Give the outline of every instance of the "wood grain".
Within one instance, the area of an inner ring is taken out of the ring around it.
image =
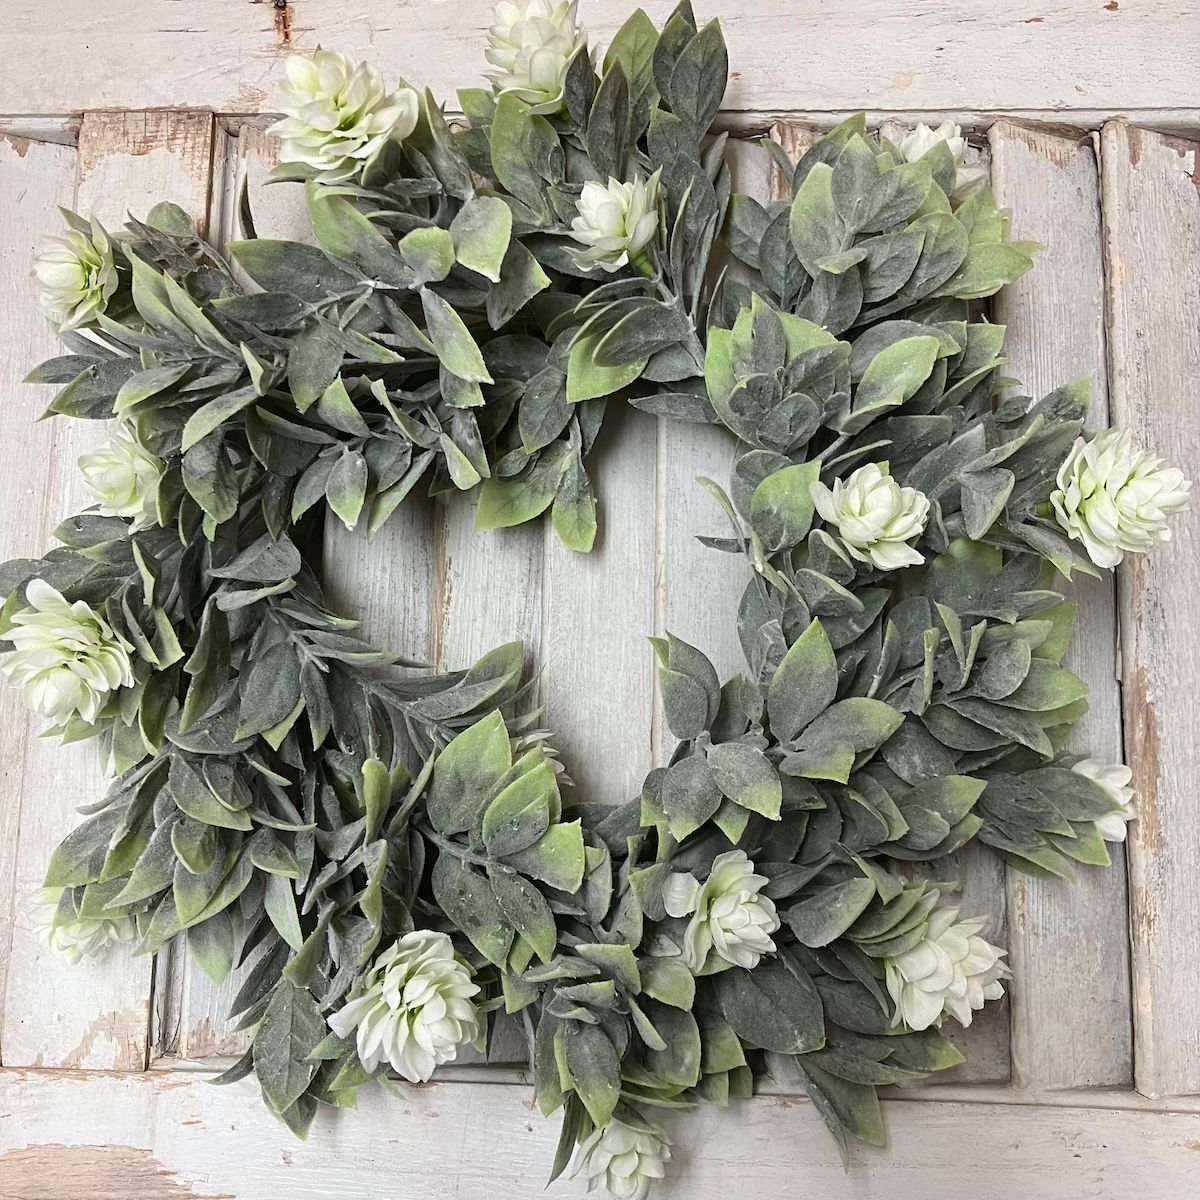
[[[30,367],[57,352],[58,341],[36,303],[31,276],[38,243],[48,229],[55,206],[73,204],[76,157],[74,149],[11,137],[0,140],[0,327],[6,331],[5,352],[0,358],[0,393],[7,397],[9,432],[0,442],[0,510],[9,516],[0,527],[0,561],[23,556],[38,557],[48,546],[44,477],[38,467],[51,459],[54,441],[54,422],[37,422],[45,407],[47,391],[20,383]],[[12,929],[28,919],[28,872],[24,872],[17,889],[18,841],[23,805],[23,750],[29,738],[30,718],[15,688],[0,686],[0,909],[4,931],[0,938],[0,999],[4,997]],[[0,1041],[0,1060],[8,1048]]]
[[[1200,539],[1194,514],[1174,520],[1172,544],[1147,555],[1127,558],[1118,577],[1126,755],[1134,774],[1139,818],[1131,827],[1129,861],[1134,1007],[1135,1082],[1139,1091],[1152,1096],[1200,1092],[1200,991],[1196,986],[1196,950],[1200,943],[1200,906],[1197,902],[1196,860],[1200,837],[1200,812],[1195,795],[1198,761],[1194,700],[1200,671],[1195,632],[1200,621],[1200,581],[1196,565]],[[1200,391],[1200,196],[1196,188],[1200,146],[1114,123],[1103,129],[1102,148],[1110,393],[1113,421],[1192,479],[1200,473],[1200,426],[1196,421],[1195,398]]]
[[[1008,871],[1009,949],[1015,977],[1010,987],[1014,1078],[1027,1085],[1049,1087],[1128,1085],[1132,1077],[1128,932],[1124,849],[1119,843],[1111,846],[1111,869],[1081,868],[1076,883],[1040,880]],[[1007,347],[1013,372],[1036,397],[1081,375],[1092,375],[1094,396],[1087,426],[1094,431],[1109,424],[1099,186],[1093,141],[1000,122],[989,131],[993,186],[999,203],[1013,212],[1014,236],[1039,241],[1047,247],[1032,272],[1000,293],[994,306],[995,318],[1008,326]],[[1067,590],[1079,608],[1067,665],[1088,682],[1090,711],[1079,724],[1068,749],[1119,762],[1122,728],[1116,658],[1115,579],[1107,572],[1100,580],[1076,577]]]
[[[720,16],[729,43],[733,73],[724,105],[734,111],[813,113],[866,109],[881,113],[1037,111],[1066,124],[1080,109],[1109,113],[1178,108],[1197,112],[1193,48],[1200,35],[1200,10],[1183,0],[1142,0],[1114,5],[1094,0],[1048,0],[1043,4],[984,5],[958,0],[915,11],[907,0],[844,0],[835,7],[782,0],[703,0],[695,5],[701,21]],[[117,0],[93,9],[71,0],[8,0],[5,16],[8,69],[0,80],[0,112],[69,113],[91,107],[140,108],[171,105],[243,114],[279,108],[279,59],[291,50],[336,47],[431,87],[440,99],[453,101],[454,89],[475,84],[484,70],[483,47],[493,0],[348,6],[335,0],[295,0],[294,4],[215,0],[201,6]],[[632,0],[583,0],[580,13],[595,46],[604,45],[637,4]],[[675,0],[646,0],[644,6],[658,24],[673,10]]]
[[[45,946],[26,915],[14,921],[3,1017],[4,1061],[10,1065],[42,1065],[139,1070],[145,1067],[152,963],[117,953],[77,971]],[[130,207],[144,213],[148,197],[172,199],[203,224],[208,210],[213,121],[208,114],[162,112],[150,114],[86,114],[80,131],[75,209],[98,218],[110,229],[119,228]],[[92,743],[63,747],[30,731],[21,755],[21,818],[15,885],[19,895],[37,887],[53,849],[77,821],[73,809],[99,798],[107,785]],[[42,538],[55,522],[91,503],[76,468],[76,458],[105,438],[102,424],[60,420],[55,422],[51,457],[35,464],[43,474]],[[52,218],[45,209],[37,209],[35,218],[48,225]],[[23,311],[32,312],[27,292],[18,301]]]
[[[115,1147],[139,1167],[148,1200],[173,1200],[184,1187],[197,1196],[242,1200],[271,1196],[310,1200],[332,1196],[390,1196],[428,1200],[486,1196],[511,1200],[541,1191],[557,1138],[557,1121],[538,1116],[524,1087],[444,1083],[405,1089],[402,1096],[365,1092],[356,1113],[321,1113],[307,1142],[298,1142],[266,1112],[252,1082],[216,1089],[189,1073],[155,1072],[139,1077],[7,1072],[0,1075],[0,1111],[21,1115],[0,1122],[0,1195],[29,1196],[25,1183],[34,1169],[59,1181],[58,1196],[80,1196],[80,1177],[71,1171],[82,1147]],[[1035,1108],[1019,1105],[893,1101],[884,1103],[891,1144],[885,1149],[854,1148],[846,1172],[820,1120],[805,1101],[774,1097],[674,1114],[655,1113],[677,1140],[667,1178],[656,1193],[663,1200],[699,1196],[780,1197],[793,1195],[801,1178],[805,1193],[837,1200],[959,1200],[967,1187],[972,1200],[1064,1200],[1138,1195],[1164,1199],[1192,1195],[1200,1184],[1200,1114],[1154,1113],[1090,1106]],[[586,1194],[582,1179],[562,1179],[546,1195],[577,1200]]]

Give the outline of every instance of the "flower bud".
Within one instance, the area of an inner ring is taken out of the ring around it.
[[[892,1025],[906,1024],[910,1029],[921,1030],[940,1024],[945,1015],[953,1016],[963,1027],[971,1025],[973,1011],[983,1008],[985,1000],[1002,998],[1003,992],[1001,981],[1011,974],[1003,959],[1007,953],[979,937],[985,921],[977,919],[959,921],[957,908],[938,908],[930,915],[924,937],[911,949],[885,960],[886,984],[896,1007]]]
[[[22,688],[25,705],[43,717],[62,725],[76,715],[89,724],[94,724],[110,693],[134,683],[129,644],[85,601],[69,602],[44,580],[34,579],[27,584],[26,597],[29,606],[15,613],[8,636],[15,649],[1,668],[15,686]]]
[[[437,1065],[454,1060],[460,1046],[474,1041],[479,1033],[479,1013],[470,998],[480,991],[462,962],[456,957],[450,938],[444,933],[418,929],[403,936],[375,959],[368,974],[343,1008],[329,1016],[328,1025],[341,1038],[355,1036],[359,1058],[366,1069],[372,1072],[385,1058],[397,1073],[411,1082],[427,1082]]]
[[[891,570],[923,563],[924,557],[908,543],[923,532],[928,518],[929,502],[924,494],[912,488],[899,486],[887,471],[887,464],[870,463],[856,469],[846,480],[835,480],[832,490],[820,482],[810,485],[810,493],[817,511],[826,523],[837,528],[847,552],[858,561],[872,563],[878,570]]]
[[[768,878],[754,873],[754,866],[743,850],[732,850],[714,858],[707,881],[702,885],[689,873],[674,873],[663,890],[667,913],[673,917],[693,916],[684,936],[683,961],[694,974],[716,972],[732,965],[751,970],[765,954],[773,953],[776,948],[770,935],[781,926],[773,901],[759,893]]]
[[[617,271],[636,258],[654,238],[659,226],[659,170],[647,180],[638,179],[624,183],[610,177],[607,186],[594,181],[584,184],[577,206],[579,215],[573,219],[570,236],[587,248],[576,255],[577,265],[584,270],[599,268],[611,273]]]
[[[1072,539],[1082,542],[1090,559],[1098,566],[1112,568],[1121,562],[1126,552],[1145,552],[1155,543],[1171,539],[1166,517],[1189,507],[1188,495],[1191,485],[1177,468],[1161,469],[1161,460],[1136,447],[1128,432],[1110,428],[1087,440],[1078,437],[1057,473],[1057,489],[1049,497],[1057,521]]]
[[[1095,820],[1094,825],[1101,838],[1111,842],[1124,841],[1127,833],[1126,827],[1128,822],[1135,819],[1137,814],[1133,801],[1135,791],[1129,786],[1132,776],[1131,768],[1121,764],[1107,764],[1092,758],[1084,758],[1072,765],[1072,770],[1094,782],[1109,795],[1118,809]]]
[[[586,1172],[589,1193],[603,1186],[616,1200],[645,1200],[653,1180],[664,1178],[664,1166],[671,1156],[669,1140],[663,1130],[650,1122],[640,1121],[635,1126],[615,1117],[610,1123],[593,1131],[579,1146],[577,1162],[572,1177]]]
[[[285,60],[286,79],[282,88],[288,102],[281,107],[285,116],[268,130],[282,139],[282,161],[303,164],[315,169],[315,178],[326,183],[338,183],[359,178],[365,166],[391,141],[400,142],[414,132],[420,107],[416,92],[408,86],[389,93],[379,71],[369,64],[356,62],[339,53],[318,49],[312,56],[292,55]]]
[[[103,515],[132,518],[135,529],[155,522],[158,486],[166,465],[142,445],[132,427],[116,427],[111,434],[107,446],[79,458],[78,462],[87,488],[96,499],[98,511]]]
[[[61,953],[73,964],[82,958],[97,956],[115,944],[130,944],[136,936],[136,926],[132,917],[123,915],[115,917],[85,917],[80,915],[74,891],[58,887],[46,887],[34,894],[34,922],[41,930],[52,949]]]
[[[906,161],[914,163],[941,142],[946,144],[956,165],[956,179],[951,198],[959,202],[966,199],[986,183],[988,175],[987,168],[982,164],[967,165],[965,161],[966,141],[962,135],[960,126],[950,121],[945,121],[935,129],[920,123],[900,141],[898,148]]]
[[[569,64],[577,53],[586,46],[586,35],[577,24],[577,0],[515,0],[502,0],[496,6],[484,57],[496,69],[487,73],[498,95],[513,94],[530,106],[530,112],[541,114],[557,113],[563,106],[565,81]]]
[[[72,330],[91,323],[106,310],[107,304],[119,284],[110,238],[97,221],[91,221],[91,236],[74,227],[63,235],[43,238],[34,269],[40,304],[62,330]]]

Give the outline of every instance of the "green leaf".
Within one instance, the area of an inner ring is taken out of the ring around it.
[[[418,227],[405,234],[398,244],[399,253],[414,275],[417,282],[422,284],[442,281],[450,272],[454,265],[456,248],[450,233],[437,227]]]
[[[778,773],[762,751],[752,745],[728,741],[709,748],[707,759],[714,780],[722,793],[742,807],[773,820],[779,820],[783,793],[782,784]]]
[[[415,283],[414,274],[397,251],[377,228],[347,200],[333,191],[310,181],[306,186],[308,213],[317,240],[328,253],[358,270],[365,278],[398,287],[409,288]]]
[[[695,996],[695,979],[680,959],[667,957],[647,957],[640,965],[640,974],[643,991],[654,999],[677,1008],[688,1010],[692,1008]]]
[[[788,1054],[802,1054],[821,1048],[825,1042],[825,1028],[821,999],[811,981],[802,972],[789,970],[779,959],[764,959],[753,971],[733,968],[713,976],[713,986],[723,1015],[741,1039],[751,1047]]]
[[[250,386],[231,391],[208,402],[195,411],[185,424],[181,437],[181,450],[186,452],[225,422],[253,404],[259,398],[254,388]]]
[[[567,401],[573,403],[609,396],[636,381],[646,367],[648,359],[644,358],[625,364],[613,366],[600,365],[595,359],[595,352],[604,335],[600,333],[586,333],[574,339],[569,353],[567,377]]]
[[[498,857],[531,847],[549,828],[553,815],[559,811],[560,801],[556,775],[548,761],[542,761],[502,789],[483,814],[482,835],[489,854]]]
[[[455,254],[458,262],[495,283],[500,281],[510,245],[512,226],[512,211],[504,201],[496,197],[476,196],[469,200],[451,222],[450,230]]]
[[[557,942],[557,928],[550,907],[538,889],[519,875],[505,873],[499,870],[490,870],[488,876],[496,903],[507,922],[525,939],[541,961],[546,963],[553,956]]]
[[[491,383],[491,379],[478,346],[456,310],[441,296],[427,288],[422,288],[421,299],[429,336],[435,347],[439,361],[452,374],[468,382]]]
[[[356,525],[364,507],[369,477],[369,471],[365,457],[361,451],[344,448],[334,465],[326,484],[325,493],[329,506],[348,529],[353,529]]]
[[[790,229],[792,244],[801,263],[810,276],[817,276],[821,270],[820,261],[842,252],[847,232],[845,223],[834,202],[832,187],[833,169],[827,163],[818,163],[810,171],[794,197],[790,212]]]
[[[821,465],[820,460],[786,467],[767,475],[756,487],[751,498],[750,523],[767,552],[772,553],[795,546],[807,536],[814,515],[814,507],[809,488],[819,480]]]
[[[601,1027],[578,1021],[564,1022],[564,1050],[567,1069],[572,1083],[594,1124],[599,1127],[608,1124],[613,1114],[621,1092],[619,1059],[616,1050],[608,1036]]]
[[[826,946],[847,931],[864,911],[876,894],[875,882],[866,878],[852,878],[819,889],[784,912],[783,916],[801,944],[811,947]]]
[[[191,926],[187,932],[187,944],[190,955],[213,984],[220,985],[228,976],[233,967],[235,954],[235,935],[233,919],[227,908],[204,921]]]
[[[263,907],[276,930],[288,945],[294,950],[300,950],[304,939],[300,926],[296,905],[296,899],[291,881],[283,875],[269,874],[266,877],[264,903]]]
[[[280,980],[264,1013],[253,1043],[254,1068],[265,1098],[272,1109],[278,1113],[288,1108],[305,1092],[319,1064],[308,1060],[311,1052],[327,1033],[326,1023],[314,998],[306,989],[297,987],[286,980]]]
[[[493,169],[497,179],[505,189],[539,214],[548,214],[546,184],[561,176],[563,152],[553,126],[543,116],[530,113],[527,105],[511,93],[504,93],[498,98],[489,134]]]
[[[499,908],[495,892],[485,877],[448,851],[441,851],[431,877],[434,900],[455,926],[465,934],[488,961],[501,968],[505,965],[514,934],[513,928]]]
[[[434,828],[443,835],[462,833],[474,828],[480,820],[500,781],[513,763],[508,733],[500,710],[495,710],[455,737],[436,758],[425,809]]]
[[[534,519],[547,509],[555,499],[564,476],[570,465],[570,449],[566,442],[554,442],[540,452],[532,467],[522,475],[509,478],[492,477],[483,481],[475,516],[476,529],[507,528]]]
[[[773,675],[768,692],[767,709],[773,733],[780,742],[790,742],[834,701],[837,689],[837,664],[828,638],[819,620],[814,619],[805,631],[790,648]]]
[[[554,825],[531,847],[507,856],[505,861],[524,873],[566,893],[576,893],[582,884],[586,863],[580,820]]]

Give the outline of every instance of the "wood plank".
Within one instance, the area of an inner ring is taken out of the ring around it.
[[[703,0],[695,6],[701,20],[720,15],[731,50],[733,78],[724,104],[733,111],[816,113],[865,109],[883,113],[1038,111],[1067,124],[1079,110],[1134,111],[1147,108],[1197,110],[1192,49],[1200,36],[1200,9],[1177,0],[1152,0],[1114,5],[1092,0],[1051,0],[1041,5],[980,5],[969,0],[950,0],[915,17],[907,0],[841,0],[833,20],[826,6],[783,0]],[[92,11],[71,0],[8,0],[5,25],[10,68],[0,80],[0,112],[68,113],[90,107],[137,108],[172,105],[243,114],[279,108],[279,58],[290,50],[333,46],[429,85],[442,100],[479,80],[493,0],[403,6],[369,5],[348,8],[337,0],[307,0],[298,4],[215,0],[196,10],[160,5],[148,13],[140,0],[115,0]],[[603,45],[636,6],[635,0],[584,0],[581,13],[594,45]],[[676,0],[645,0],[644,6],[656,23],[665,20]]]
[[[1113,844],[1110,870],[1082,868],[1076,883],[1037,880],[1015,871],[1008,872],[1009,952],[1015,975],[1011,985],[1013,1074],[1025,1086],[1086,1087],[1130,1084],[1133,1074],[1124,846]],[[993,187],[999,202],[1013,213],[1014,236],[1041,241],[1046,247],[1033,272],[1000,293],[993,306],[995,319],[1008,325],[1007,346],[1013,372],[1036,397],[1086,373],[1093,377],[1093,400],[1087,426],[1094,431],[1108,424],[1100,202],[1096,159],[1092,141],[999,121],[989,132]],[[1090,711],[1081,722],[1068,748],[1075,752],[1119,761],[1122,730],[1116,660],[1116,603],[1114,578],[1109,573],[1099,580],[1078,577],[1067,590],[1078,605],[1075,635],[1066,664],[1088,682]]]
[[[568,550],[551,530],[547,530],[542,602],[543,608],[541,699],[546,709],[546,720],[576,786],[574,799],[617,804],[637,796],[651,763],[655,655],[645,639],[655,630],[657,420],[648,415],[612,401],[587,467],[598,499],[599,530],[593,550],[587,555]]]
[[[1196,986],[1196,949],[1200,942],[1200,906],[1196,904],[1195,861],[1200,838],[1200,810],[1194,800],[1198,761],[1194,700],[1200,675],[1195,633],[1200,617],[1200,532],[1194,515],[1174,521],[1172,544],[1150,555],[1129,557],[1120,569],[1118,584],[1126,752],[1138,798],[1139,820],[1130,827],[1129,862],[1134,1008],[1135,1083],[1139,1091],[1152,1096],[1200,1092],[1200,990]],[[1114,423],[1131,431],[1135,439],[1193,478],[1200,474],[1200,432],[1193,405],[1200,388],[1200,146],[1115,123],[1103,129],[1102,148],[1110,396]]]
[[[700,535],[728,537],[731,529],[723,512],[697,479],[706,476],[728,490],[735,442],[723,427],[661,418],[658,427],[658,493],[659,547],[656,633],[661,636],[667,631],[702,650],[712,661],[722,681],[747,670],[736,629],[736,611],[750,573],[743,557],[709,549],[697,541]],[[729,139],[726,153],[734,190],[764,201],[771,199],[774,170],[770,157],[757,141]],[[676,743],[662,718],[661,697],[656,686],[655,709],[655,762],[665,764]],[[719,254],[713,269],[740,270],[740,265],[727,254]]]
[[[266,1112],[252,1082],[216,1089],[187,1072],[152,1072],[140,1077],[7,1071],[0,1076],[0,1106],[12,1115],[0,1122],[0,1193],[33,1200],[69,1195],[75,1200],[103,1200],[128,1195],[131,1180],[146,1180],[145,1196],[301,1200],[337,1195],[377,1195],[384,1172],[402,1172],[399,1195],[435,1200],[482,1195],[515,1200],[540,1187],[553,1156],[558,1124],[530,1112],[527,1088],[447,1083],[404,1089],[403,1097],[365,1091],[358,1111],[321,1115],[307,1142],[298,1142]],[[1021,1105],[888,1101],[884,1106],[892,1144],[886,1149],[853,1148],[846,1172],[821,1122],[805,1101],[775,1097],[676,1114],[655,1113],[677,1139],[667,1178],[654,1193],[663,1200],[694,1196],[775,1197],[793,1194],[799,1177],[811,1193],[834,1200],[908,1200],[917,1188],[924,1200],[958,1200],[964,1193],[964,1154],[969,1158],[971,1200],[1077,1200],[1081,1197],[1183,1197],[1200,1188],[1200,1115],[1079,1106],[1040,1109]],[[569,1200],[585,1196],[583,1180],[562,1179],[547,1194]]]
[[[0,390],[9,405],[9,435],[0,440],[0,511],[11,515],[0,527],[0,560],[39,555],[49,546],[51,521],[45,510],[45,467],[51,460],[54,441],[54,422],[37,422],[46,404],[46,390],[21,384],[30,367],[58,352],[58,342],[37,303],[31,277],[38,244],[52,223],[55,206],[73,204],[76,160],[74,148],[9,137],[0,140],[0,327],[6,331],[6,352],[0,359]],[[24,798],[22,753],[30,735],[30,717],[16,688],[0,685],[0,910],[6,931],[28,920],[28,884],[37,885],[24,874],[17,891],[18,839]],[[0,1000],[5,995],[10,943],[8,936],[0,937]],[[0,1041],[0,1060],[8,1047]]]
[[[152,962],[118,953],[76,969],[47,948],[26,916],[14,921],[1,1039],[6,1064],[140,1070],[145,1067]],[[202,223],[207,216],[212,148],[212,118],[209,114],[160,112],[152,114],[86,114],[80,131],[76,210],[99,218],[110,229],[119,228],[129,208],[143,214],[158,199],[173,199]],[[18,895],[39,884],[53,848],[77,821],[73,809],[99,798],[107,784],[93,743],[65,746],[37,737],[32,729],[21,750],[20,789],[23,800],[15,884]],[[95,423],[59,420],[53,422],[53,456],[35,464],[43,499],[41,540],[48,541],[49,528],[63,517],[87,507],[90,499],[76,469],[77,457],[103,440],[105,427]],[[50,229],[53,215],[48,208],[29,206],[35,220]]]

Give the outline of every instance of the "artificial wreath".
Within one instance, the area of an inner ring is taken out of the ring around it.
[[[913,1080],[962,1060],[941,1027],[1002,995],[1005,955],[953,906],[946,857],[976,839],[1023,872],[1070,877],[1073,862],[1102,863],[1132,814],[1127,770],[1062,753],[1087,689],[1062,663],[1074,616],[1056,581],[1164,540],[1190,486],[1112,429],[1085,440],[1086,381],[1031,402],[1003,372],[1003,333],[978,303],[1029,269],[1037,246],[1016,240],[951,125],[888,142],[855,117],[831,130],[796,164],[767,142],[793,194],[768,206],[732,192],[723,135],[711,133],[729,71],[721,31],[682,3],[659,32],[639,10],[596,61],[571,3],[505,2],[488,37],[493,86],[461,91],[462,126],[451,130],[434,98],[329,51],[288,59],[281,180],[303,181],[316,245],[257,238],[244,205],[245,238],[219,252],[170,204],[114,235],[74,214],[40,257],[36,279],[68,351],[29,376],[58,388],[50,412],[116,422],[107,447],[80,460],[95,506],[57,529],[58,549],[2,567],[8,676],[68,741],[97,735],[116,780],[53,854],[45,893],[52,942],[75,957],[124,941],[145,955],[179,938],[213,980],[244,970],[231,1015],[253,1042],[224,1080],[255,1074],[269,1108],[302,1137],[320,1105],[353,1106],[359,1088],[392,1072],[416,1082],[513,1019],[526,1030],[538,1106],[563,1118],[553,1178],[570,1162],[619,1197],[642,1197],[670,1154],[652,1111],[749,1095],[762,1051],[789,1056],[837,1141],[883,1141],[877,1086]],[[729,491],[703,480],[729,517],[729,537],[704,539],[754,568],[735,617],[748,671],[722,683],[702,651],[671,636],[654,640],[664,711],[678,745],[627,805],[607,809],[572,797],[523,682],[521,646],[501,646],[467,670],[439,676],[371,645],[323,600],[314,555],[325,514],[374,532],[413,491],[475,493],[480,527],[512,526],[548,513],[559,538],[586,553],[598,528],[587,459],[610,401],[728,429],[737,448]]]

